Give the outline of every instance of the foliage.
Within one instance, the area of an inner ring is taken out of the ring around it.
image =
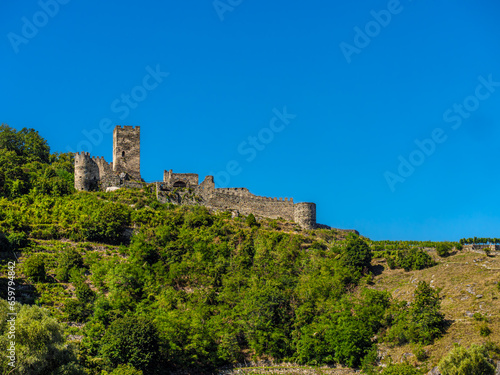
[[[422,374],[422,372],[418,370],[413,366],[409,364],[403,364],[391,364],[384,369],[381,374],[384,375],[417,375]]]
[[[482,346],[473,345],[468,349],[461,346],[454,347],[439,363],[439,369],[442,375],[491,375],[495,374],[495,368],[492,363],[485,348]]]
[[[69,154],[51,154],[37,133],[2,127],[0,131],[0,227],[2,251],[22,250],[25,274],[34,279],[37,303],[46,304],[61,321],[85,323],[82,328],[72,325],[67,329],[73,334],[84,336],[78,345],[78,361],[89,374],[149,374],[181,369],[195,369],[210,374],[221,366],[239,363],[249,358],[294,361],[305,364],[339,364],[373,369],[377,359],[377,342],[385,337],[390,342],[427,342],[438,336],[443,330],[438,294],[419,285],[413,304],[394,301],[389,293],[366,288],[372,277],[369,271],[374,250],[388,257],[405,269],[420,269],[434,264],[423,248],[436,246],[432,242],[389,241],[373,242],[353,234],[346,236],[331,230],[280,232],[278,220],[257,222],[253,214],[232,220],[229,212],[213,214],[203,207],[159,203],[150,185],[140,189],[122,189],[112,192],[75,192],[73,186],[73,157]],[[81,370],[75,359],[75,349],[64,341],[61,327],[43,310],[42,317],[32,319],[36,327],[50,326],[49,340],[35,335],[46,347],[21,352],[24,360],[37,364],[43,374],[78,374]],[[41,283],[45,270],[56,272],[50,283]],[[60,365],[56,371],[52,366],[56,359]]]
[[[259,225],[255,217],[251,212],[246,218],[245,223],[250,227],[258,227]]]
[[[488,325],[485,323],[484,323],[479,326],[479,331],[481,336],[485,337],[489,336],[492,332]]]
[[[50,316],[47,310],[35,306],[21,305],[16,305],[17,312],[15,338],[16,346],[16,367],[15,374],[52,375],[60,374],[71,375],[84,375],[83,369],[76,364],[76,355],[75,348],[64,340],[63,327]],[[3,322],[0,327],[0,349],[5,354],[11,340],[8,337],[9,333],[7,321],[8,306],[6,300],[0,300],[0,314]],[[6,373],[12,370],[5,355],[0,361],[2,370]]]
[[[50,150],[46,141],[33,129],[24,129],[17,131],[4,124],[0,126],[0,197],[15,198],[28,194],[33,196],[38,194],[61,195],[70,194],[74,191],[73,182],[73,154],[56,154],[50,155]]]
[[[410,249],[397,251],[392,254],[387,254],[386,258],[389,268],[393,269],[398,268],[402,268],[406,271],[415,270],[420,270],[426,268],[432,267],[436,264],[428,253],[420,249],[412,248]]]
[[[108,364],[113,367],[123,364],[129,364],[140,370],[145,370],[149,369],[154,365],[158,355],[158,335],[155,326],[147,319],[141,316],[136,316],[128,315],[113,321],[102,338],[99,352]]]
[[[56,277],[61,281],[65,282],[69,281],[71,271],[76,268],[77,269],[83,267],[83,259],[80,253],[76,249],[72,248],[68,248],[61,253],[59,257],[58,266],[56,273]]]
[[[343,255],[342,262],[344,266],[350,269],[355,272],[359,272],[363,273],[369,268],[371,264],[372,254],[371,250],[367,243],[360,237],[354,234],[350,234],[347,240],[346,246]]]
[[[482,238],[474,237],[472,238],[464,238],[460,239],[459,243],[462,245],[467,244],[496,244],[496,245],[500,244],[500,238]]]
[[[451,243],[447,243],[445,242],[443,243],[438,243],[436,246],[436,250],[437,254],[441,257],[446,257],[450,255],[450,252],[452,248],[453,247]]]
[[[10,248],[14,251],[16,251],[26,247],[29,245],[29,240],[27,235],[24,231],[19,233],[10,233],[7,238],[10,245]]]
[[[102,375],[143,375],[143,372],[140,370],[138,370],[131,365],[129,364],[125,364],[127,365],[120,365],[110,373],[104,371]]]
[[[439,291],[431,288],[425,281],[420,281],[416,290],[414,301],[408,306],[403,302],[394,306],[394,310],[390,312],[394,323],[387,333],[386,340],[395,344],[403,344],[407,342],[422,344],[426,345],[430,344],[444,332],[445,328],[445,321],[444,316],[440,311],[440,302]]]
[[[34,254],[36,255],[29,256],[24,263],[24,273],[26,277],[31,278],[38,281],[44,281],[46,277],[45,263],[44,258],[42,254]]]

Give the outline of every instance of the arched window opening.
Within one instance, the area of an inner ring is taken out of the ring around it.
[[[182,181],[176,181],[173,185],[174,188],[177,187],[185,188],[186,187],[186,183]]]
[[[125,151],[122,151],[122,157],[126,156],[125,155]]]

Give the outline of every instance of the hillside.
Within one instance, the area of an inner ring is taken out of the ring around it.
[[[431,345],[423,346],[429,357],[428,362],[434,365],[452,348],[454,343],[468,346],[474,343],[479,344],[488,341],[500,343],[500,318],[498,314],[500,310],[500,292],[498,282],[500,278],[500,261],[498,254],[487,256],[482,252],[457,252],[449,257],[441,258],[435,252],[431,251],[433,258],[439,263],[435,266],[424,270],[406,272],[402,270],[390,270],[384,260],[375,259],[373,263],[375,268],[379,269],[380,274],[374,278],[374,287],[379,290],[385,290],[390,291],[393,298],[411,301],[416,285],[420,281],[425,281],[433,287],[441,290],[440,294],[442,298],[441,309],[450,324],[444,336]],[[414,356],[404,355],[415,350],[411,345],[405,345],[394,349],[384,347],[382,351],[385,355],[390,355],[394,361],[398,362],[405,358],[412,362],[416,361]],[[493,331],[486,337],[481,335],[480,328],[486,326]]]
[[[47,143],[31,128],[18,132],[3,125],[0,129],[0,316],[0,349],[9,354],[0,360],[3,373],[57,375],[240,374],[349,374],[361,371],[367,374],[424,374],[442,359],[450,357],[456,363],[490,374],[500,354],[498,320],[498,257],[462,250],[461,244],[408,241],[372,241],[356,234],[332,229],[304,229],[295,222],[211,210],[196,204],[196,198],[182,205],[178,199],[159,204],[153,186],[145,183],[140,188],[101,192],[76,192],[72,185],[73,171],[71,154],[50,154]]]

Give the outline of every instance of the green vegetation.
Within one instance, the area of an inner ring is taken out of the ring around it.
[[[453,246],[453,244],[452,243],[448,243],[444,242],[446,243],[440,243],[436,245],[436,250],[437,254],[441,257],[446,257],[450,255],[450,251],[452,250]]]
[[[500,238],[482,238],[475,237],[471,238],[464,238],[460,239],[459,243],[462,245],[467,244],[485,244],[483,245],[490,244],[496,244],[496,245],[500,244]]]
[[[408,364],[391,364],[383,370],[381,374],[384,375],[418,375],[423,373],[424,372],[420,371],[413,366]]]
[[[392,269],[401,268],[408,272],[408,271],[413,270],[419,270],[430,267],[434,266],[436,263],[428,253],[420,249],[413,248],[404,250],[389,252],[385,252],[385,256],[388,266]]]
[[[15,326],[16,346],[16,374],[51,375],[61,374],[84,375],[83,368],[76,362],[76,350],[74,346],[66,342],[62,325],[52,318],[47,310],[34,306],[23,305],[23,306],[16,305],[17,318]],[[11,312],[6,301],[0,299],[0,314],[1,318],[0,333],[0,347],[3,353],[7,353],[7,349],[10,342],[9,333],[9,326],[6,320],[12,318],[6,314]],[[5,374],[7,369],[12,370],[8,363],[9,359],[4,355],[0,362],[2,369]]]
[[[414,343],[427,345],[430,344],[444,333],[446,327],[444,316],[440,311],[440,302],[439,291],[433,289],[425,282],[421,280],[415,292],[415,300],[408,306],[404,301],[399,303],[392,312],[391,317],[394,321],[386,336],[386,340],[390,343],[395,344]]]
[[[229,212],[213,214],[203,207],[159,204],[151,188],[109,192],[74,192],[72,155],[51,154],[46,142],[31,128],[18,132],[3,124],[0,128],[0,232],[2,283],[7,280],[6,263],[19,258],[16,282],[27,291],[18,298],[18,374],[84,374],[90,375],[121,374],[159,374],[182,369],[196,369],[208,374],[223,366],[254,360],[288,361],[304,365],[340,364],[352,367],[361,366],[374,369],[377,364],[377,344],[384,343],[395,346],[411,343],[426,345],[442,335],[446,327],[440,308],[440,294],[423,281],[419,283],[412,302],[394,300],[389,292],[373,289],[372,257],[384,256],[391,267],[409,271],[431,267],[435,264],[424,247],[436,247],[436,243],[400,242],[372,242],[353,234],[345,236],[334,230],[296,231],[278,231],[288,224],[281,220],[256,220],[253,214],[232,220]],[[412,365],[388,365],[383,374],[418,374]],[[1,345],[6,345],[7,324],[5,318],[0,325]],[[0,300],[0,312],[4,318],[8,310],[6,301]],[[4,358],[0,363],[3,373],[10,369]]]
[[[486,348],[482,346],[473,345],[468,349],[461,346],[457,346],[451,350],[447,356],[440,361],[439,365],[439,369],[442,375],[491,375],[495,374],[495,368],[491,362]]]

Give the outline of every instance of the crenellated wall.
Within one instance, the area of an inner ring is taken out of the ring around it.
[[[259,196],[253,194],[246,188],[215,188],[213,176],[207,176],[203,182],[198,186],[196,191],[204,200],[204,205],[217,210],[236,210],[245,215],[252,213],[256,215],[275,219],[280,217],[284,219],[297,222],[305,228],[310,229],[314,228],[316,221],[315,203],[305,203],[294,204],[293,198],[275,198]]]

